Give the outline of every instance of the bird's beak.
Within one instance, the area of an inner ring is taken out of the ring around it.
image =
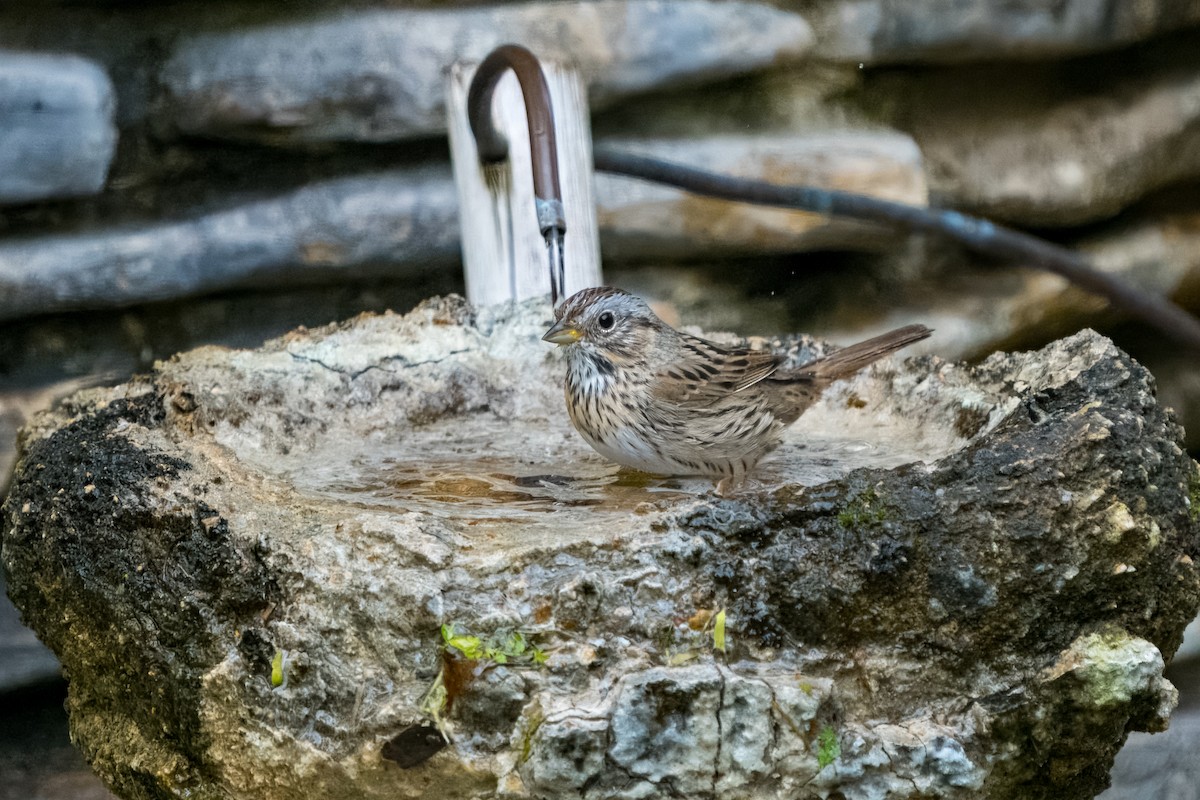
[[[542,338],[545,341],[556,344],[561,346],[576,343],[582,338],[583,334],[580,330],[574,327],[567,321],[559,321],[554,324],[545,334]]]

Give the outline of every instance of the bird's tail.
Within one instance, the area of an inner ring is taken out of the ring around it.
[[[899,349],[929,337],[933,331],[924,325],[915,324],[900,328],[870,339],[843,348],[829,355],[816,359],[798,368],[795,372],[821,382],[830,382],[849,377],[873,362]]]

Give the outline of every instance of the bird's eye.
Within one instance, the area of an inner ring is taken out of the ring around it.
[[[611,329],[613,326],[615,321],[613,313],[605,310],[598,318],[598,323],[602,329],[607,330]]]

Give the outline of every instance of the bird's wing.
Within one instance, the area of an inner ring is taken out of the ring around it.
[[[730,395],[744,390],[768,377],[778,369],[782,361],[781,357],[767,352],[725,348],[698,337],[681,335],[680,356],[675,362],[660,370],[656,377],[654,393],[659,400],[687,407],[707,406]]]

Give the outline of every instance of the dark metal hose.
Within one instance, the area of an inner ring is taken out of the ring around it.
[[[911,206],[856,194],[805,186],[786,186],[716,174],[695,168],[598,146],[594,151],[595,169],[673,186],[689,192],[729,200],[829,214],[882,223],[913,231],[930,232],[945,236],[978,253],[1056,273],[1089,292],[1106,298],[1111,304],[1196,350],[1200,350],[1200,320],[1164,297],[1143,290],[1122,279],[1094,268],[1083,256],[1023,232],[953,211]]]

